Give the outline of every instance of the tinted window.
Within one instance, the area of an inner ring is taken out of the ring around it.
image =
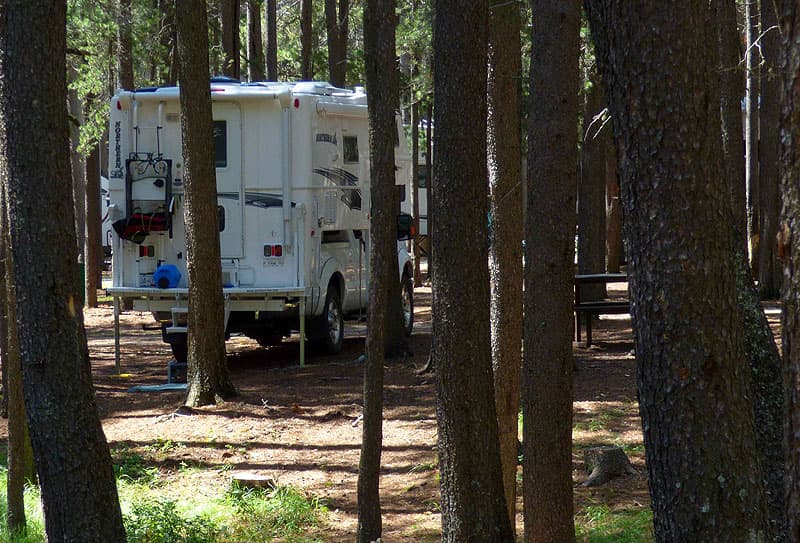
[[[343,136],[343,157],[345,163],[358,163],[359,161],[358,142],[357,137],[349,136]]]
[[[224,121],[213,121],[213,138],[214,142],[215,164],[216,168],[223,168],[227,166],[227,123]]]
[[[418,188],[427,188],[427,175],[425,166],[420,166],[418,170]]]

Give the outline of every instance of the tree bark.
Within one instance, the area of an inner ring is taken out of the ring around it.
[[[118,71],[117,75],[119,87],[126,90],[131,90],[135,89],[134,82],[133,57],[132,22],[132,0],[118,0],[118,12],[117,49]]]
[[[224,56],[222,67],[223,74],[238,80],[241,76],[240,44],[239,39],[239,24],[241,16],[240,5],[240,0],[221,0],[221,30],[222,48]],[[182,1],[176,0],[176,5],[180,5]]]
[[[526,239],[525,302],[522,392],[524,441],[523,484],[526,542],[575,541],[573,517],[572,476],[573,299],[575,212],[578,167],[577,134],[579,77],[578,60],[579,50],[580,6],[579,1],[563,2],[557,5],[539,0],[533,0],[531,4],[533,25],[530,82],[531,93],[528,132],[528,204],[525,227]]]
[[[347,49],[349,6],[349,0],[338,0],[338,8],[336,0],[324,0],[327,31],[328,60],[330,83],[336,87],[342,87],[346,86],[347,62]]]
[[[589,75],[592,84],[583,112],[583,125],[578,192],[578,241],[577,250],[578,274],[602,273],[606,272],[606,211],[605,206],[606,172],[605,168],[607,137],[611,130],[610,125],[604,125],[600,116],[605,108],[605,102],[600,81],[596,72]],[[606,284],[587,285],[586,294],[586,301],[603,299],[606,295]]]
[[[70,178],[68,121],[66,107],[66,2],[4,0],[0,2],[0,116],[4,121],[4,132],[0,133],[1,175],[7,189],[11,260],[17,300],[17,328],[22,366],[24,395],[42,498],[47,540],[51,542],[83,541],[92,542],[125,541],[124,532],[110,456],[96,408],[81,308],[77,302],[79,280],[73,252],[63,248],[76,246],[71,184],[64,181]]]
[[[420,229],[420,214],[419,199],[420,195],[419,180],[420,167],[419,166],[419,124],[420,120],[419,109],[420,104],[413,92],[413,101],[411,109],[412,167],[412,212],[416,236],[413,241],[413,254],[414,260],[413,283],[416,287],[422,284],[421,270]]]
[[[491,363],[489,316],[488,235],[487,227],[486,112],[487,12],[485,3],[465,3],[454,0],[438,0],[435,6],[434,41],[434,91],[437,101],[435,143],[437,154],[433,176],[436,187],[429,207],[436,219],[431,225],[433,257],[433,362],[436,368],[437,410],[441,483],[442,542],[452,543],[464,541],[507,542],[513,539],[504,497]]]
[[[300,26],[301,54],[301,79],[308,81],[314,79],[312,57],[313,36],[312,29],[312,17],[313,13],[312,6],[312,0],[300,0],[301,6]]]
[[[642,0],[623,6],[611,0],[588,0],[587,7],[623,159],[621,163],[626,240],[642,422],[645,441],[656,541],[762,541],[769,533],[753,417],[751,382],[746,360],[742,310],[738,302],[730,190],[723,177],[720,122],[717,39],[713,4],[684,5],[675,9],[653,0]],[[712,431],[717,438],[711,441],[706,438]]]
[[[266,7],[265,11],[267,39],[266,56],[267,81],[278,81],[278,66],[277,55],[278,51],[277,38],[277,0],[266,0]]]
[[[518,4],[499,0],[490,3],[488,20],[487,155],[487,166],[489,177],[489,211],[491,220],[489,256],[491,349],[503,484],[509,522],[513,533],[515,529],[516,505],[516,484],[518,456],[518,418],[520,406],[520,374],[522,362],[522,219],[520,98],[521,92],[520,13]]]
[[[781,10],[780,18],[782,41],[781,69],[783,80],[783,102],[781,118],[781,174],[783,203],[781,224],[779,230],[779,253],[783,257],[784,285],[782,300],[784,305],[782,342],[786,414],[785,423],[786,449],[786,509],[788,524],[788,542],[800,541],[800,347],[800,258],[800,187],[797,183],[800,173],[800,154],[797,149],[800,142],[800,38],[800,10],[794,2],[787,0],[779,3]]]
[[[617,163],[617,152],[613,137],[607,137],[605,151],[606,203],[606,223],[607,227],[606,232],[606,268],[609,273],[620,273],[623,252],[622,229],[622,212],[620,198],[620,190]]]
[[[262,43],[261,22],[261,0],[248,0],[247,6],[248,38],[248,69],[250,81],[264,81],[264,76],[265,65],[264,48]]]
[[[759,253],[760,233],[758,204],[759,182],[758,174],[759,146],[758,105],[759,101],[760,64],[761,60],[759,51],[756,41],[758,36],[759,20],[759,0],[744,0],[745,11],[746,51],[745,55],[746,75],[746,92],[744,130],[745,152],[745,171],[747,203],[747,218],[748,224],[747,237],[749,245],[751,267],[755,276],[759,268]]]
[[[97,307],[97,291],[101,286],[102,244],[101,190],[98,146],[94,146],[86,160],[85,166],[86,172],[86,193],[85,197],[86,209],[85,214],[86,220],[85,269],[85,299],[87,307]]]
[[[228,374],[225,347],[225,330],[220,257],[217,194],[212,132],[212,111],[208,75],[208,44],[205,0],[177,0],[176,9],[184,15],[178,18],[178,37],[181,68],[181,93],[180,97],[185,190],[184,217],[186,232],[187,265],[189,289],[187,381],[189,388],[186,404],[193,407],[215,403],[220,399],[227,399],[237,394]]]
[[[778,163],[779,159],[779,147],[780,87],[778,69],[778,56],[780,52],[780,35],[777,26],[778,20],[775,4],[764,1],[761,11],[763,36],[760,41],[760,50],[762,54],[759,119],[759,175],[760,247],[758,278],[758,291],[761,299],[775,299],[779,296],[781,277],[781,270],[775,252],[780,210],[779,179]]]
[[[394,16],[396,0],[367,0],[364,10],[364,35],[367,94],[369,116],[371,197],[371,236],[368,324],[366,347],[367,359],[364,380],[364,419],[358,483],[358,543],[369,543],[380,538],[382,529],[379,487],[382,439],[383,375],[385,336],[387,329],[385,309],[389,301],[389,284],[397,282],[395,155],[394,156],[395,106],[399,101],[399,76],[396,63],[395,35],[396,21]]]

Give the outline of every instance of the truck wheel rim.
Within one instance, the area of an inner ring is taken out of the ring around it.
[[[407,329],[411,321],[412,315],[412,308],[411,295],[407,286],[404,286],[402,294],[402,304],[404,320],[404,324]]]
[[[329,336],[332,343],[336,344],[339,340],[341,330],[340,325],[339,311],[335,302],[332,300],[328,303],[327,315]]]

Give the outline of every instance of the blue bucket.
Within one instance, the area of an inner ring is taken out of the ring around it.
[[[181,274],[177,267],[171,264],[163,264],[156,269],[153,275],[153,280],[156,286],[163,289],[170,288],[176,288],[180,282]]]

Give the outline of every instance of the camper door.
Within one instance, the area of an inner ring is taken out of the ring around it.
[[[241,258],[243,254],[243,205],[242,182],[242,137],[241,114],[238,103],[216,102],[213,105],[213,130],[217,188],[218,194],[218,213],[220,232],[220,249],[222,258]]]

